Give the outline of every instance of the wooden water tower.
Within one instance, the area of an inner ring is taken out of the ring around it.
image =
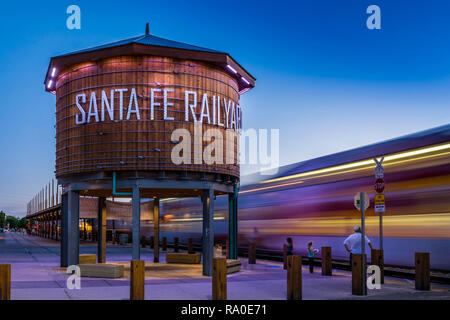
[[[237,191],[239,180],[239,151],[238,136],[242,126],[242,108],[239,103],[240,95],[253,87],[256,80],[227,53],[173,41],[151,35],[147,24],[146,33],[139,36],[51,58],[45,79],[45,89],[56,95],[56,177],[64,189],[62,211],[61,266],[78,264],[79,246],[78,238],[79,196],[100,197],[98,215],[100,228],[105,228],[106,214],[104,204],[107,197],[132,197],[132,259],[139,259],[140,198],[154,198],[155,233],[159,230],[157,226],[159,217],[159,198],[179,197],[201,197],[203,204],[203,274],[211,275],[214,234],[212,227],[214,196],[229,194],[229,221],[230,253],[232,258],[237,258]],[[104,256],[106,242],[102,231],[99,238],[99,255]],[[215,162],[207,161],[212,141],[217,148],[210,154]],[[155,262],[158,254],[158,244],[155,240]]]

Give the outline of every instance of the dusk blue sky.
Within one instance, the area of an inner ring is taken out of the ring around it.
[[[287,164],[365,145],[450,123],[450,1],[395,1],[365,0],[317,1],[310,0],[282,1],[176,1],[35,1],[10,1],[3,3],[0,12],[1,34],[0,69],[1,99],[0,116],[2,133],[0,137],[0,208],[8,214],[24,216],[28,200],[54,177],[55,141],[55,96],[44,91],[43,81],[50,57],[80,49],[127,38],[144,33],[146,22],[150,22],[151,33],[161,37],[228,52],[257,79],[255,88],[240,98],[244,111],[244,128],[280,128],[280,164]],[[81,30],[67,30],[66,25],[66,9],[71,3],[81,7]],[[368,30],[366,26],[366,7],[376,3],[381,9],[381,30]],[[253,171],[255,167],[243,166],[242,173]]]

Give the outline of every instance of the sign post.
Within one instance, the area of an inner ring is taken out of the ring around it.
[[[367,194],[363,192],[360,192],[355,195],[354,200],[354,204],[357,209],[361,211],[361,260],[362,260],[361,264],[362,274],[361,276],[362,294],[366,296],[366,276],[365,278],[366,273],[365,245],[365,210],[370,206],[370,200]]]
[[[383,193],[385,187],[384,176],[384,169],[382,165],[384,158],[383,156],[379,162],[376,158],[372,159],[376,162],[375,175],[375,191],[378,193],[375,196],[374,210],[379,213],[379,236],[380,250],[383,250],[383,225],[382,220],[383,212],[385,212],[385,196]]]
[[[362,264],[362,291],[364,296],[366,292],[366,290],[365,285],[366,287],[365,274],[366,271],[365,266],[365,215],[365,196],[364,198],[365,193],[361,192],[360,191],[361,207],[361,244]]]

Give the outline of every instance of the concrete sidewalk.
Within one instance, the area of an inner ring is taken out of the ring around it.
[[[80,299],[95,300],[129,300],[129,281],[127,277],[120,279],[104,279],[82,278],[80,290],[69,290],[66,286],[67,276],[59,266],[59,242],[15,233],[0,233],[0,263],[10,263],[12,276],[11,299],[76,300]],[[380,290],[369,290],[367,297],[351,296],[351,272],[333,270],[333,277],[320,276],[320,268],[316,268],[314,274],[310,274],[307,268],[303,268],[303,299],[361,299],[365,300],[372,299],[405,300],[414,299],[422,300],[441,299],[450,300],[450,286],[432,284],[432,290],[428,292],[415,291],[413,281],[385,277],[385,283]],[[151,300],[204,300],[211,299],[211,278],[201,276],[201,265],[165,265],[165,252],[160,252],[160,264],[154,264],[152,250],[144,247],[141,251],[141,259],[146,261],[146,266],[151,270],[146,272],[145,297]],[[286,271],[282,269],[282,264],[273,261],[257,260],[257,265],[249,265],[242,258],[242,271],[228,276],[228,299],[245,300],[286,300]],[[107,250],[107,262],[128,262],[131,258],[131,246],[108,245]],[[96,244],[89,243],[80,245],[80,253],[96,253]]]

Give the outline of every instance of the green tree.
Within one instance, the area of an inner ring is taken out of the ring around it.
[[[6,222],[7,226],[9,223],[9,228],[11,229],[19,227],[18,226],[18,219],[15,217],[11,216],[7,216],[6,218]]]
[[[18,228],[26,228],[27,226],[27,219],[24,217],[19,220],[18,221]]]
[[[6,224],[6,214],[2,211],[4,210],[0,211],[0,227],[4,228]]]

